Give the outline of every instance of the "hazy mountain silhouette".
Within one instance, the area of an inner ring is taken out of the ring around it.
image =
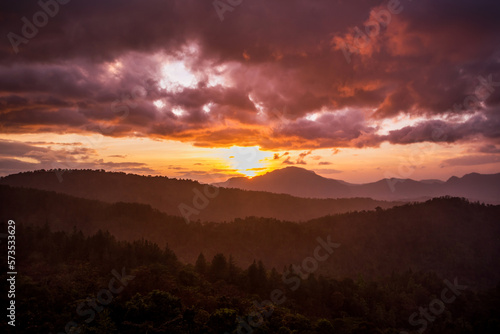
[[[216,185],[223,187],[287,194],[300,197],[319,198],[341,198],[366,197],[381,200],[419,200],[442,196],[454,196],[467,198],[471,200],[494,204],[500,204],[500,174],[485,175],[474,173],[465,175],[461,178],[452,177],[445,182],[438,180],[427,180],[417,181],[409,179],[383,179],[376,182],[363,184],[352,184],[344,181],[326,178],[318,175],[312,171],[296,167],[287,167],[282,169],[273,171],[266,174],[249,179],[241,177],[232,178]]]
[[[277,170],[249,179],[245,177],[235,177],[217,185],[223,187],[259,191],[288,194],[293,196],[315,198],[331,198],[354,197],[351,190],[351,185],[342,181],[325,178],[316,174],[315,172],[301,168],[295,167],[287,167],[282,169]]]
[[[500,248],[498,243],[500,206],[481,205],[457,198],[441,198],[415,204],[407,204],[384,210],[357,212],[322,217],[300,224],[272,219],[252,217],[232,221],[225,224],[213,223],[202,224],[195,222],[186,225],[183,218],[164,214],[144,204],[128,203],[107,203],[39,190],[14,187],[2,185],[0,189],[0,220],[4,222],[10,218],[23,225],[49,226],[54,231],[68,231],[79,230],[88,235],[105,229],[121,240],[136,240],[144,238],[160,245],[168,244],[183,262],[194,263],[201,251],[210,259],[217,253],[232,255],[238,265],[248,266],[256,259],[262,259],[266,267],[282,268],[291,264],[300,264],[307,256],[312,256],[320,238],[340,244],[326,262],[322,262],[318,272],[337,277],[356,277],[360,274],[373,278],[410,269],[417,270],[434,271],[445,277],[456,277],[480,285],[495,285],[500,278]]]
[[[394,202],[378,201],[366,198],[332,199],[309,199],[271,193],[219,188],[213,187],[189,180],[181,180],[164,177],[150,177],[131,174],[86,170],[73,170],[71,171],[40,171],[15,174],[0,178],[0,184],[53,191],[79,197],[113,203],[118,202],[124,202],[148,204],[154,208],[171,215],[181,216],[181,208],[190,221],[213,221],[218,222],[253,216],[281,219],[292,221],[303,221],[330,214],[363,210],[372,210],[379,206],[386,209],[402,202]]]

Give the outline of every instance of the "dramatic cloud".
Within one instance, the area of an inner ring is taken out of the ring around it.
[[[391,131],[389,135],[382,138],[389,140],[391,143],[400,144],[407,144],[427,141],[436,142],[446,142],[450,143],[480,135],[487,138],[491,138],[497,140],[500,138],[500,114],[497,112],[490,112],[488,113],[481,113],[472,116],[466,120],[460,122],[437,120],[432,120],[421,122],[413,126],[408,126],[398,130]]]
[[[5,134],[48,133],[99,134],[116,137],[146,137],[188,142],[201,147],[258,146],[268,150],[303,150],[344,147],[377,147],[384,142],[402,145],[425,141],[449,143],[487,139],[491,145],[500,144],[500,4],[493,1],[436,1],[428,0],[395,2],[307,0],[245,1],[231,11],[224,12],[222,22],[211,1],[175,0],[72,1],[64,5],[48,0],[44,9],[35,1],[6,2],[0,16],[3,40],[0,49],[0,130]],[[385,131],[382,122],[402,114],[419,119],[419,123]],[[305,163],[304,156],[295,162],[288,157],[283,163]],[[51,15],[36,14],[45,10]],[[5,159],[5,164],[18,163]]]

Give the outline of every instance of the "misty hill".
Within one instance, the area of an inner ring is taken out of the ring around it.
[[[353,211],[372,210],[379,206],[386,209],[402,202],[390,202],[374,200],[367,198],[333,199],[308,199],[276,194],[235,189],[226,189],[213,187],[189,180],[182,180],[163,177],[150,177],[131,174],[86,170],[75,170],[69,171],[59,170],[57,171],[40,171],[15,174],[0,178],[0,184],[53,191],[79,197],[98,200],[111,203],[120,202],[126,202],[147,204],[165,213],[171,215],[188,217],[190,221],[212,221],[219,222],[252,216],[266,217],[292,221],[302,221],[331,214]]]
[[[274,267],[281,271],[283,267],[292,264],[301,264],[305,258],[312,256],[320,238],[340,244],[328,260],[319,264],[318,272],[335,277],[356,277],[360,274],[373,278],[407,270],[435,271],[442,276],[451,279],[458,276],[463,281],[477,285],[494,285],[500,280],[500,206],[483,205],[456,198],[440,198],[417,204],[408,204],[384,210],[357,212],[322,217],[300,224],[272,219],[251,217],[244,219],[237,219],[226,224],[209,223],[205,224],[196,223],[186,224],[182,218],[167,215],[144,204],[124,203],[111,204],[93,200],[88,200],[47,191],[0,186],[0,220],[14,219],[18,224],[43,226],[47,224],[54,230],[81,230],[86,234],[95,233],[99,230],[107,230],[121,240],[135,240],[144,238],[160,245],[168,244],[183,262],[194,263],[201,251],[208,259],[219,253],[232,255],[236,263],[244,267],[250,265],[254,259],[261,259],[268,268]]]
[[[403,201],[425,199],[442,196],[453,196],[467,198],[471,200],[494,204],[500,204],[500,174],[483,175],[475,173],[467,174],[461,178],[452,177],[445,182],[437,180],[429,180],[417,181],[409,179],[383,179],[376,182],[363,184],[352,184],[339,180],[331,179],[320,176],[312,171],[296,167],[287,167],[282,169],[273,171],[266,174],[249,179],[242,177],[232,178],[216,185],[223,187],[288,194],[299,197],[320,198],[341,198],[366,197],[381,200],[405,200]]]

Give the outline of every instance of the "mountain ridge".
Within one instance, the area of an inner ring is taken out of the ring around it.
[[[46,226],[55,231],[81,231],[87,235],[107,230],[119,240],[148,240],[160,245],[168,244],[183,262],[194,263],[201,251],[210,259],[218,253],[233,254],[235,262],[248,267],[254,259],[262,259],[268,267],[282,268],[290,264],[302,262],[316,246],[318,236],[326,240],[330,235],[332,241],[341,245],[333,253],[330,260],[322,263],[320,273],[341,277],[356,277],[360,274],[376,277],[406,270],[410,267],[415,270],[435,271],[444,276],[458,275],[463,279],[471,280],[480,285],[495,285],[500,277],[498,270],[500,251],[498,244],[500,206],[484,205],[457,198],[437,198],[421,203],[411,203],[386,209],[329,215],[309,220],[301,224],[268,218],[249,217],[242,219],[238,218],[225,224],[215,223],[200,224],[196,222],[187,225],[181,217],[168,215],[147,205],[135,203],[106,203],[101,201],[84,199],[54,192],[0,185],[0,220],[4,222],[11,219],[24,226]]]
[[[0,178],[0,184],[16,187],[32,188],[56,192],[87,199],[99,200],[110,203],[122,202],[146,204],[167,214],[178,216],[183,215],[189,221],[208,221],[221,222],[251,216],[272,218],[297,222],[332,214],[353,211],[372,210],[377,207],[388,208],[403,203],[396,201],[378,201],[366,198],[334,199],[314,199],[300,198],[285,194],[276,194],[260,191],[251,191],[235,189],[212,188],[208,185],[190,180],[182,180],[165,177],[154,177],[114,172],[84,170],[56,171],[39,171],[14,174]]]
[[[452,176],[445,181],[437,180],[425,180],[417,181],[412,179],[386,178],[373,182],[361,184],[354,184],[340,180],[327,178],[319,175],[312,171],[294,166],[279,169],[251,179],[241,178],[231,178],[224,182],[216,183],[218,187],[234,188],[257,191],[265,191],[274,193],[287,194],[300,197],[319,198],[344,198],[363,197],[381,200],[389,200],[408,201],[425,199],[442,196],[450,196],[461,197],[490,204],[500,204],[500,173],[492,174],[469,173],[461,177]]]

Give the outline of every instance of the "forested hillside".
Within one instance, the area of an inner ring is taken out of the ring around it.
[[[430,334],[474,333],[495,334],[500,330],[500,287],[479,291],[463,285],[463,278],[441,277],[431,272],[404,271],[378,278],[334,279],[313,273],[304,278],[292,270],[283,272],[268,268],[258,260],[242,268],[238,267],[230,256],[218,254],[208,259],[201,253],[194,266],[180,262],[172,250],[146,241],[120,242],[105,231],[88,237],[76,230],[72,232],[51,232],[48,227],[16,226],[19,274],[17,281],[17,333],[34,334],[45,333],[120,334],[147,333],[206,333],[210,334],[235,333],[324,334],[375,334],[425,331]],[[444,309],[430,308],[438,298],[445,298]],[[1,332],[7,332],[11,329],[3,322]],[[6,244],[2,243],[0,247],[5,254]],[[5,282],[7,276],[3,273],[0,278]],[[7,297],[2,293],[2,302]],[[419,309],[428,313],[419,313]]]
[[[456,198],[433,199],[424,203],[410,204],[385,210],[381,209],[328,216],[299,224],[267,218],[250,217],[225,223],[186,223],[181,217],[169,216],[144,204],[122,203],[113,204],[87,200],[51,192],[0,186],[0,211],[2,220],[13,219],[20,224],[38,226],[49,226],[54,230],[71,231],[76,228],[87,234],[95,233],[99,230],[107,230],[119,239],[132,241],[143,238],[163,246],[167,244],[183,262],[194,263],[201,251],[209,258],[218,253],[232,255],[236,264],[246,267],[256,259],[261,259],[268,268],[274,267],[279,270],[291,264],[299,264],[313,253],[318,244],[318,238],[340,244],[326,261],[319,264],[317,272],[338,278],[349,277],[355,278],[360,274],[372,278],[388,275],[393,271],[415,270],[434,271],[446,277],[458,276],[475,286],[494,286],[500,279],[500,206],[483,205]]]

